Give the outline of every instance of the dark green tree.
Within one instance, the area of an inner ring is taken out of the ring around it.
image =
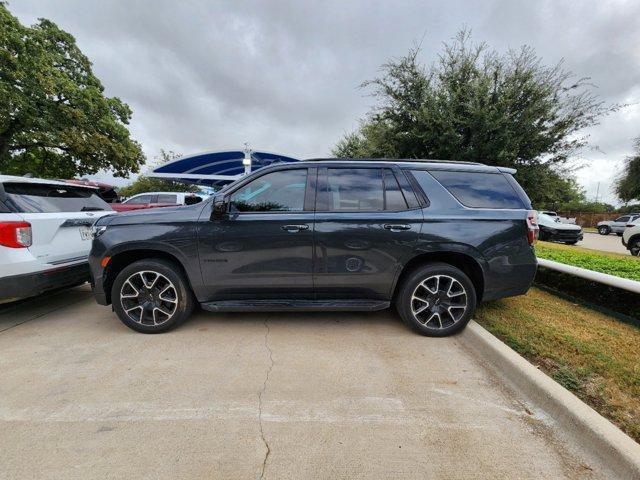
[[[184,192],[196,192],[199,190],[197,186],[174,181],[140,175],[134,182],[118,190],[120,196],[129,197],[141,193],[159,191]],[[160,165],[168,162],[179,157],[179,155],[171,151],[161,150],[161,155],[156,159]]]
[[[616,181],[614,188],[619,199],[626,203],[635,200],[640,200],[640,136],[634,141],[635,154],[626,158],[624,168]]]
[[[344,135],[332,152],[337,156],[441,159],[479,162],[518,169],[517,177],[537,207],[546,207],[579,198],[569,161],[571,156],[587,145],[587,137],[579,135],[582,129],[597,124],[600,118],[618,106],[607,106],[593,94],[593,87],[586,78],[576,78],[559,64],[548,68],[529,46],[500,55],[483,44],[472,44],[469,31],[463,29],[451,43],[445,44],[434,65],[425,68],[418,60],[419,48],[414,48],[406,56],[383,65],[381,76],[360,85],[370,90],[379,103],[361,122],[357,131]]]
[[[43,19],[31,27],[23,26],[8,10],[5,3],[0,1],[0,172],[19,175],[27,173],[42,177],[72,178],[106,169],[122,176],[138,171],[145,158],[139,144],[131,139],[127,126],[132,114],[130,107],[118,98],[104,96],[104,87],[92,71],[91,63],[78,47],[73,36],[57,27],[53,22]]]

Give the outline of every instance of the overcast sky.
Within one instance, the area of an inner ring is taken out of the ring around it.
[[[500,51],[525,44],[532,45],[548,65],[564,59],[566,67],[580,76],[589,76],[606,102],[632,103],[587,132],[601,151],[587,150],[577,160],[587,164],[577,176],[592,198],[600,181],[600,196],[612,201],[611,182],[624,157],[632,152],[632,139],[640,134],[640,1],[520,1],[512,0],[476,1],[274,1],[54,0],[10,0],[9,9],[25,24],[33,24],[38,17],[47,17],[75,36],[82,51],[89,57],[109,96],[120,97],[134,109],[131,130],[150,160],[163,148],[183,154],[242,147],[248,141],[253,148],[279,152],[301,158],[326,155],[345,132],[353,130],[375,101],[356,86],[376,75],[379,66],[390,58],[404,55],[414,42],[423,38],[422,60],[431,64],[444,41],[449,41],[464,24],[472,29],[474,40],[483,41]]]

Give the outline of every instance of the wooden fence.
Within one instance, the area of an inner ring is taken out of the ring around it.
[[[583,227],[596,227],[597,223],[601,221],[608,220],[613,220],[617,218],[623,214],[616,213],[597,213],[575,212],[558,212],[558,216],[569,218],[576,218],[576,224],[577,224]]]

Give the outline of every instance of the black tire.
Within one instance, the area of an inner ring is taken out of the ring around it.
[[[450,335],[463,329],[472,317],[476,307],[476,293],[474,285],[466,274],[459,269],[451,265],[443,263],[431,263],[416,269],[405,278],[399,290],[395,300],[396,308],[403,321],[415,331],[425,336],[442,337]],[[459,306],[463,299],[455,300],[461,291],[460,286],[464,291],[465,310],[461,311]],[[448,284],[447,276],[457,282],[455,290],[451,291],[451,287],[455,283]],[[424,304],[430,305],[424,310],[425,314],[416,314]],[[439,309],[443,316],[431,318],[434,312]],[[434,280],[429,280],[436,276],[442,276],[438,281],[437,288]],[[432,303],[417,300],[418,297],[427,299]],[[451,298],[447,289],[457,296]],[[451,315],[451,309],[459,312]],[[414,298],[414,292],[418,292],[419,296]],[[427,286],[422,285],[427,280]]]
[[[612,232],[611,231],[610,227],[606,226],[602,226],[598,227],[598,233],[602,235],[608,235]]]
[[[178,266],[171,262],[162,259],[150,258],[137,261],[124,268],[115,279],[111,291],[111,297],[114,310],[121,321],[130,328],[141,333],[160,333],[168,331],[178,326],[188,318],[194,307],[194,298],[189,286]],[[173,289],[159,290],[170,284]],[[135,307],[135,303],[143,303],[143,307]],[[150,290],[145,286],[151,284]],[[133,318],[140,316],[139,321]],[[125,310],[128,306],[129,313]]]
[[[631,243],[629,248],[631,255],[636,256],[640,256],[640,238],[638,238]]]
[[[618,236],[621,237],[623,236],[623,232],[619,232],[615,234]]]

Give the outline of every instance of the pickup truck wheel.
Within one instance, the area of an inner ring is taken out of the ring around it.
[[[636,239],[632,245],[631,244],[630,251],[631,255],[636,256],[640,256],[640,239]]]
[[[406,278],[400,289],[396,301],[396,307],[403,321],[413,329],[422,335],[440,337],[452,334],[464,328],[471,318],[476,309],[476,294],[474,286],[466,274],[457,268],[445,263],[433,263],[417,269]]]
[[[122,322],[131,329],[143,333],[160,333],[173,329],[184,321],[192,312],[194,305],[193,296],[186,281],[175,265],[162,259],[144,259],[133,263],[122,270],[115,279],[112,287],[111,296],[114,310]]]
[[[598,233],[602,235],[608,235],[612,232],[611,231],[610,227],[606,226],[601,226],[599,227],[598,228]]]

